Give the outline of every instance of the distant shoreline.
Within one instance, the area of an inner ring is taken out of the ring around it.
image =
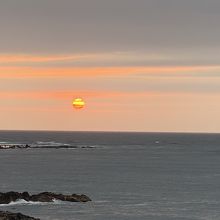
[[[50,145],[46,146],[33,146],[26,144],[0,144],[0,150],[15,149],[31,149],[29,148],[34,149],[79,149],[77,148],[84,149],[92,149],[96,147],[90,146],[71,146],[67,145],[53,146]]]

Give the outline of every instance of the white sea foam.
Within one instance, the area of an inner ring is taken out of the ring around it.
[[[98,200],[93,202],[97,203],[107,203],[111,201],[108,200]]]
[[[52,141],[45,142],[41,141],[37,141],[36,144],[32,144],[32,146],[42,147],[47,146],[59,146],[57,147],[62,146],[71,146],[69,144],[65,143],[63,143]]]
[[[0,145],[25,145],[23,143],[13,142],[4,141],[0,141]]]
[[[0,207],[10,206],[25,205],[46,205],[53,204],[58,205],[56,204],[61,204],[65,203],[65,202],[58,200],[53,200],[53,202],[38,202],[28,201],[21,199],[14,202],[10,202],[9,204],[0,204]]]

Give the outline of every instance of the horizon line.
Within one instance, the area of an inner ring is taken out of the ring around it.
[[[71,132],[82,133],[86,133],[90,132],[91,133],[152,133],[156,134],[154,133],[173,134],[219,134],[220,136],[220,132],[216,132],[196,131],[142,131],[124,130],[118,130],[120,131],[114,130],[103,130],[105,131],[97,130],[60,130],[40,129],[30,129],[26,130],[22,129],[0,129],[0,132]]]

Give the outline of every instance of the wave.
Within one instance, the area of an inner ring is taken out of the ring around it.
[[[101,203],[101,204],[105,203],[109,203],[111,201],[107,200],[98,200],[93,202],[97,204]]]
[[[10,142],[0,141],[0,144],[10,144]]]
[[[53,204],[55,205],[60,204],[64,204],[65,202],[58,200],[53,200],[53,202],[38,202],[28,201],[21,199],[13,202],[8,203],[10,204],[0,204],[0,207],[14,206],[21,205],[49,205]]]
[[[64,146],[69,147],[72,145],[65,143],[61,143],[53,141],[49,141],[45,142],[41,141],[37,141],[36,143],[31,144],[31,147],[57,147]]]

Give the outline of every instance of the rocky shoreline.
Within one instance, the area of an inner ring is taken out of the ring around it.
[[[53,146],[49,145],[39,146],[33,146],[26,144],[0,144],[0,150],[15,149],[26,149],[30,148],[35,149],[78,149],[76,148],[88,149],[95,148],[92,146],[77,146],[63,145],[55,146],[57,145]]]
[[[31,195],[27,192],[21,192],[23,193],[16,192],[10,191],[12,192],[0,193],[0,204],[8,204],[12,202],[14,202],[18,200],[24,200],[28,202],[52,202],[55,200],[65,201],[72,202],[80,202],[84,203],[92,200],[87,196],[83,194],[81,195],[76,194],[68,195],[58,194],[50,192],[44,192],[37,194]]]
[[[1,144],[0,147],[0,149],[24,149],[31,148],[31,146],[26,144],[25,145],[21,144],[22,145],[18,144],[20,145],[16,144]]]
[[[24,200],[28,202],[54,202],[54,200],[57,200],[71,202],[78,202],[85,203],[91,201],[91,199],[87,196],[83,194],[80,195],[76,194],[66,195],[49,192],[44,192],[37,194],[31,195],[27,192],[22,192],[22,193],[11,191],[12,192],[1,193],[0,191],[0,204],[10,204],[11,202],[15,202],[19,200]],[[5,211],[0,211],[0,220],[39,220],[39,219],[23,215],[24,214],[18,213],[13,213]]]
[[[0,211],[0,220],[40,220],[39,218],[35,218],[21,214],[22,213],[13,213],[6,211]]]

